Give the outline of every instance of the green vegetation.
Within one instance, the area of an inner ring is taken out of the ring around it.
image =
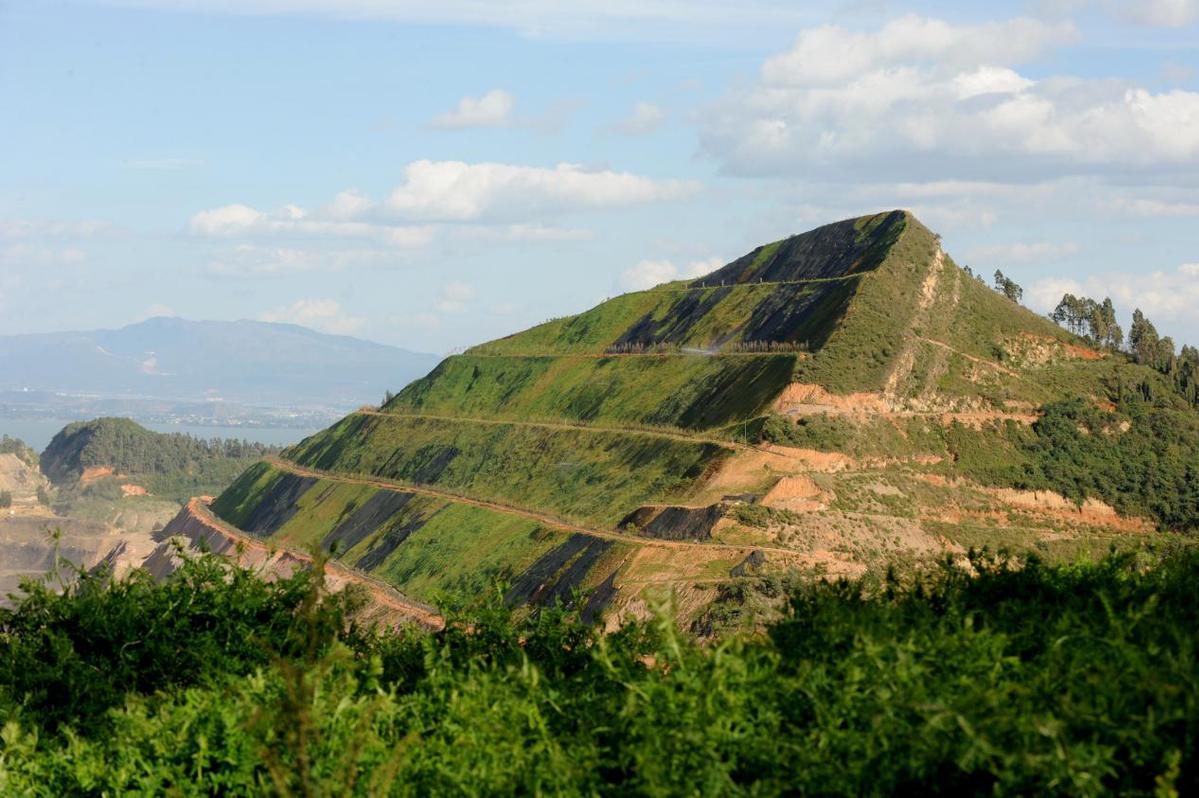
[[[1172,530],[1199,530],[1199,420],[1193,412],[1161,408],[1136,399],[1122,402],[1117,412],[1105,412],[1080,399],[1047,406],[1043,418],[1033,426],[1033,438],[1022,447],[1029,460],[1012,480],[1020,487],[1050,488],[1081,502],[1087,496],[1100,496],[1125,514],[1150,516]]]
[[[1177,391],[1192,407],[1199,407],[1199,349],[1184,345],[1179,353],[1175,353],[1175,342],[1169,337],[1159,337],[1156,328],[1138,309],[1134,313],[1129,339],[1130,350],[1137,362],[1153,368],[1167,377]]]
[[[715,272],[695,281],[670,283],[651,290],[620,295],[576,316],[552,320],[526,331],[469,349],[471,355],[497,355],[600,354],[660,347],[726,350],[747,346],[750,351],[769,343],[786,343],[807,349],[818,350],[837,326],[866,275],[883,265],[908,221],[907,214],[897,211],[835,223],[759,248]]]
[[[13,498],[11,492],[6,490],[0,490],[0,509],[6,509],[11,507],[13,503]]]
[[[1023,297],[1023,288],[1005,275],[1002,271],[997,269],[994,274],[994,278],[995,290],[1011,301],[1016,303],[1020,303]]]
[[[716,356],[690,355],[587,357],[483,357],[468,355],[447,358],[428,376],[409,385],[385,407],[388,411],[522,420],[559,419],[572,422],[700,428],[719,427],[763,411],[792,378],[795,354]]]
[[[1074,334],[1084,337],[1096,345],[1117,351],[1123,346],[1124,334],[1116,319],[1114,306],[1110,298],[1105,298],[1102,303],[1085,297],[1077,297],[1067,292],[1049,317],[1056,323],[1063,326]]]
[[[35,467],[38,465],[38,456],[36,452],[21,439],[8,436],[6,433],[0,436],[0,454],[12,454],[28,466]]]
[[[111,467],[115,473],[133,479],[159,497],[183,501],[194,495],[218,492],[252,461],[278,450],[265,445],[246,441],[218,439],[204,440],[180,433],[166,434],[153,432],[126,418],[102,418],[91,421],[72,423],[56,434],[41,456],[41,469],[55,485],[68,487],[80,495],[107,491],[114,498],[120,498],[111,484],[95,487],[75,485],[86,469],[93,467]],[[63,496],[64,501],[71,501],[73,496]]]
[[[430,485],[520,507],[543,508],[567,517],[614,526],[633,506],[681,498],[702,474],[730,453],[717,444],[646,434],[548,427],[515,423],[486,423],[401,416],[354,415],[288,449],[284,455],[303,466],[349,474],[370,475],[403,482]]]
[[[851,303],[823,348],[796,370],[798,381],[819,383],[835,393],[880,389],[889,366],[898,354],[906,328],[918,303],[917,298],[939,245],[936,237],[912,217],[908,216],[897,237],[889,241],[883,259],[877,269],[863,275]]]
[[[248,470],[212,506],[220,518],[249,532],[299,550],[321,548],[347,564],[370,573],[416,599],[432,602],[447,595],[480,595],[499,582],[515,580],[540,557],[566,540],[567,534],[523,517],[440,499],[331,480],[309,480],[296,488],[294,477],[262,463]],[[278,508],[273,513],[263,514],[262,507]]]
[[[698,646],[666,618],[627,625],[606,637],[559,610],[514,617],[497,603],[477,606],[439,632],[373,632],[353,623],[352,597],[325,597],[308,571],[270,584],[216,559],[197,559],[160,585],[141,574],[116,581],[83,573],[61,596],[38,586],[12,610],[0,610],[0,791],[7,795],[436,795],[440,794],[703,795],[1182,795],[1199,791],[1199,684],[1196,680],[1199,552],[1114,555],[1096,563],[1058,566],[973,557],[973,576],[949,566],[908,583],[747,581],[724,591],[717,610],[727,619],[760,592],[789,591],[788,613],[762,635],[734,636],[714,645]]]

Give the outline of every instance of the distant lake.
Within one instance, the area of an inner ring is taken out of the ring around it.
[[[291,445],[320,430],[316,428],[291,428],[235,426],[201,426],[182,424],[137,422],[147,428],[162,433],[184,433],[200,438],[236,438],[272,445]],[[68,424],[80,419],[24,419],[0,418],[0,433],[21,439],[38,452],[43,451],[55,434]]]

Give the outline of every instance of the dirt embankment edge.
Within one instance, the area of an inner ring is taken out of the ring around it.
[[[215,517],[203,499],[194,497],[163,530],[164,535],[183,538],[192,550],[204,549],[233,559],[241,566],[258,570],[268,578],[282,578],[312,564],[312,556],[306,553],[280,547],[233,529]],[[367,600],[360,619],[386,626],[395,627],[414,624],[432,629],[444,627],[444,619],[433,609],[413,601],[387,585],[358,573],[335,562],[325,562],[326,585],[333,591],[339,591],[352,584],[362,589]],[[178,567],[178,556],[169,541],[160,544],[142,564],[158,579],[164,578]]]

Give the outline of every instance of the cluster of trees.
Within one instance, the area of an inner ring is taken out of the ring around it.
[[[1170,336],[1161,337],[1152,323],[1137,308],[1134,312],[1132,325],[1129,332],[1129,349],[1136,362],[1152,367],[1170,379],[1177,390],[1191,405],[1199,406],[1199,351],[1195,347],[1184,345],[1180,352],[1176,352],[1176,344]]]
[[[1080,502],[1089,496],[1102,498],[1124,514],[1154,518],[1163,528],[1187,532],[1199,531],[1199,466],[1194,453],[1199,450],[1199,420],[1193,412],[1161,407],[1144,394],[1147,384],[1127,386],[1114,414],[1103,411],[1087,400],[1080,398],[1045,405],[1042,417],[1032,426],[1032,437],[1021,441],[1021,449],[1028,459],[1020,465],[1013,465],[998,474],[1000,483],[1033,490],[1050,489]],[[1126,431],[1114,434],[1122,422],[1128,422]]]
[[[1096,345],[1113,350],[1123,350],[1126,343],[1128,352],[1137,363],[1151,367],[1166,376],[1182,396],[1193,406],[1199,406],[1199,349],[1184,344],[1179,352],[1173,339],[1169,336],[1161,337],[1155,327],[1140,309],[1135,309],[1126,341],[1123,330],[1116,319],[1113,304],[1109,297],[1101,302],[1067,293],[1049,316],[1053,321]]]
[[[277,448],[250,441],[218,438],[202,439],[179,433],[166,434],[153,432],[128,419],[120,418],[104,418],[68,425],[54,437],[41,458],[42,471],[54,482],[76,479],[84,469],[94,466],[110,466],[122,474],[172,474],[187,473],[215,462],[256,458],[275,452]]]
[[[373,631],[354,624],[345,594],[327,596],[311,571],[270,583],[213,556],[191,561],[164,583],[138,573],[120,580],[82,573],[60,595],[40,585],[12,610],[0,609],[0,791],[6,795],[826,795],[1193,795],[1199,788],[1199,690],[1196,686],[1199,552],[1186,548],[1162,555],[1143,552],[1064,566],[972,556],[969,570],[948,565],[913,581],[837,582],[815,579],[774,591],[788,612],[764,629],[705,646],[687,637],[666,614],[605,634],[556,607],[517,617],[497,603],[477,606],[439,631]],[[768,580],[755,580],[750,590],[772,590]]]
[[[1110,298],[1105,298],[1102,303],[1085,297],[1077,297],[1067,292],[1049,317],[1054,321],[1074,333],[1086,338],[1097,345],[1119,350],[1124,344],[1124,333],[1116,319],[1114,306]]]
[[[994,274],[994,285],[996,290],[1012,301],[1017,303],[1021,302],[1023,295],[1023,288],[1015,282],[1002,273],[1002,271],[997,269]]]
[[[21,439],[12,437],[6,434],[0,435],[0,454],[13,454],[27,465],[32,467],[37,465],[38,459],[36,452]]]

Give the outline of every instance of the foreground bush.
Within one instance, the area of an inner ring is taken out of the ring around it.
[[[1153,559],[1116,554],[1097,564],[1066,567],[976,559],[973,577],[948,567],[910,587],[814,583],[796,589],[788,615],[762,634],[701,648],[665,620],[631,625],[605,637],[558,610],[519,620],[499,606],[483,607],[436,633],[413,631],[379,634],[353,626],[350,602],[321,596],[319,576],[306,575],[270,585],[212,558],[201,558],[160,586],[138,576],[111,585],[88,576],[61,597],[41,590],[0,617],[0,709],[7,718],[0,739],[0,795],[436,795],[451,794],[766,795],[1193,794],[1199,789],[1198,612],[1193,599],[1199,556],[1186,550]]]

